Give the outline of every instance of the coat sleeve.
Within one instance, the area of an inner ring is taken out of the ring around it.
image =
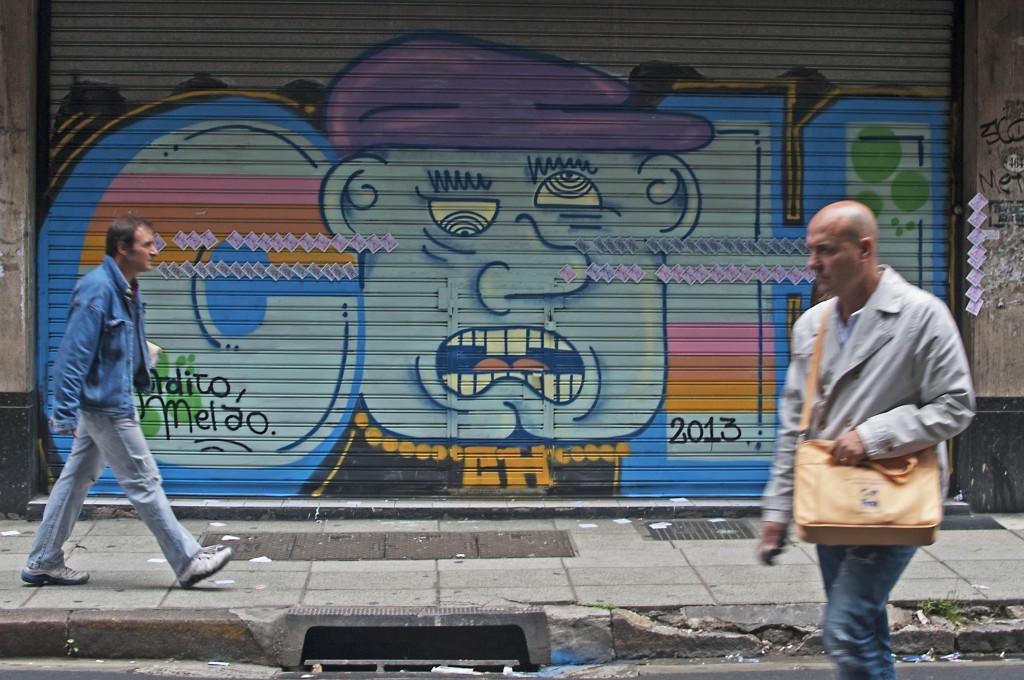
[[[922,304],[913,329],[912,350],[913,378],[917,386],[917,403],[901,405],[867,419],[856,428],[869,457],[878,458],[900,455],[945,441],[965,430],[974,417],[975,397],[968,362],[957,327],[947,308],[938,299],[929,297]]]
[[[817,329],[821,318],[809,313],[802,316],[794,325],[792,333],[792,349],[784,386],[779,399],[776,443],[770,477],[761,500],[761,513],[763,521],[787,523],[791,520],[794,482],[794,462],[796,445],[799,432],[799,424],[814,338],[812,329]]]
[[[72,300],[64,333],[55,359],[53,383],[54,392],[52,414],[53,428],[59,432],[68,432],[77,427],[79,406],[86,377],[93,363],[102,330],[102,314],[98,307],[89,300]]]

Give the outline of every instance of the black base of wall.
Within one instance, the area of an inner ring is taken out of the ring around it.
[[[976,419],[959,440],[954,465],[953,488],[961,490],[965,502],[976,512],[1014,513],[1024,511],[1024,398],[978,398]]]
[[[29,502],[37,493],[40,465],[37,450],[37,436],[39,412],[35,392],[29,393],[0,393],[0,480],[0,517],[7,515],[23,516]]]

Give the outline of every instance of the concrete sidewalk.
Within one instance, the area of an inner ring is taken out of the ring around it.
[[[400,627],[425,616],[436,625],[463,620],[513,620],[518,612],[529,614],[530,664],[599,663],[622,659],[821,654],[817,633],[823,599],[813,545],[794,543],[771,568],[754,563],[757,504],[740,500],[395,501],[175,500],[175,510],[195,536],[237,547],[240,556],[215,577],[189,590],[180,589],[150,534],[121,498],[91,498],[66,548],[69,566],[92,573],[86,586],[32,588],[19,580],[39,519],[0,521],[0,657],[73,656],[104,658],[180,658],[255,663],[294,668],[302,659],[302,635],[314,624],[361,625],[377,616]],[[894,646],[900,654],[1015,654],[1024,653],[1024,516],[973,515],[963,505],[951,504],[938,542],[920,550],[893,593]],[[967,610],[960,626],[916,614],[919,601],[954,600]],[[30,519],[41,515],[42,500],[29,508]]]

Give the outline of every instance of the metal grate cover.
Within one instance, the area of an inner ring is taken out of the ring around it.
[[[264,556],[276,561],[422,560],[439,559],[558,557],[571,557],[575,555],[568,533],[564,531],[543,531],[451,532],[403,532],[299,533],[257,532],[239,535],[239,541],[230,541],[229,545],[235,550],[236,559],[245,560]],[[207,532],[200,537],[200,543],[205,546],[223,542],[221,533]]]
[[[637,527],[642,531],[646,527],[652,539],[659,540],[723,540],[756,538],[757,534],[754,528],[748,520],[741,519],[737,520],[721,519],[697,519],[693,520],[678,520],[658,522],[647,522],[645,527]]]
[[[940,527],[941,530],[1000,530],[1006,528],[989,515],[972,515],[948,515],[944,516]]]

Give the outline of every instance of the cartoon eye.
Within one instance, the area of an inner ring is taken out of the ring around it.
[[[580,173],[572,170],[564,170],[548,177],[539,187],[535,195],[535,205],[539,207],[552,206],[593,207],[601,207],[601,197],[596,186],[591,180]]]
[[[431,216],[437,226],[448,234],[461,237],[470,237],[478,235],[485,231],[493,224],[498,212],[499,202],[487,200],[449,200],[430,200],[429,207]]]

